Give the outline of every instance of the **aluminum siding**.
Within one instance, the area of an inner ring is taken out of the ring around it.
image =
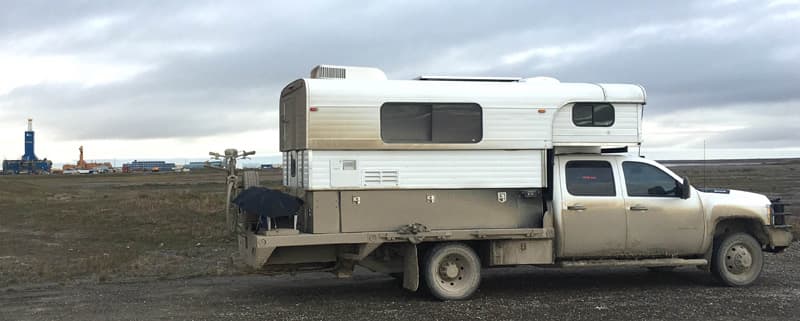
[[[573,144],[602,143],[610,143],[635,144],[640,142],[640,135],[641,115],[642,107],[638,104],[614,104],[615,116],[615,123],[610,127],[576,127],[572,121],[572,104],[563,107],[557,112],[553,121],[553,145]]]
[[[358,169],[363,174],[363,170],[398,170],[399,180],[398,186],[369,186],[368,189],[415,189],[428,188],[445,189],[468,188],[538,188],[544,186],[543,171],[544,150],[475,150],[429,151],[402,150],[394,151],[341,151],[315,150],[312,155],[310,165],[310,178],[307,190],[344,189],[341,187],[331,186],[331,160],[356,160]]]

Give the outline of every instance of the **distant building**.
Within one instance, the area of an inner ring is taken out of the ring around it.
[[[135,160],[132,162],[123,164],[122,171],[126,173],[131,172],[150,172],[169,171],[173,171],[176,166],[175,163],[168,163],[164,161],[139,161]]]
[[[193,169],[201,169],[206,167],[206,165],[214,167],[218,167],[223,168],[224,166],[222,161],[220,160],[209,160],[211,161],[195,162],[191,162],[185,165],[184,164],[184,168]]]

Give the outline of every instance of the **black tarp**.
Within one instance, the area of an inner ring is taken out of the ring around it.
[[[258,215],[260,223],[264,226],[267,219],[271,218],[286,217],[296,215],[303,205],[304,201],[294,196],[279,191],[261,187],[250,187],[239,194],[232,202],[238,206],[242,210],[248,213]]]

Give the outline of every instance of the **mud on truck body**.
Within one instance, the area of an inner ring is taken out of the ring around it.
[[[267,217],[268,224],[258,224],[252,219],[243,221],[239,237],[240,252],[251,267],[265,273],[329,270],[341,278],[351,276],[356,265],[402,278],[403,287],[413,291],[424,286],[439,300],[467,299],[479,286],[481,269],[517,265],[569,267],[634,266],[662,269],[691,265],[707,269],[724,284],[737,287],[750,284],[761,274],[763,251],[780,252],[793,241],[789,227],[783,223],[782,206],[758,194],[729,190],[699,190],[657,162],[619,152],[640,144],[645,92],[641,86],[625,84],[563,83],[551,78],[469,78],[422,76],[414,80],[389,80],[378,68],[317,66],[309,78],[293,81],[282,90],[280,101],[280,148],[283,154],[283,191],[304,200],[304,205],[291,220]]]

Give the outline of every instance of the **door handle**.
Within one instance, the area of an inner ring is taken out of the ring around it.
[[[633,205],[635,206],[631,206],[630,209],[632,211],[646,211],[649,209],[645,206],[639,205]]]
[[[586,208],[585,206],[578,204],[574,204],[576,205],[571,205],[567,207],[568,210],[577,211],[581,211],[586,210]]]

